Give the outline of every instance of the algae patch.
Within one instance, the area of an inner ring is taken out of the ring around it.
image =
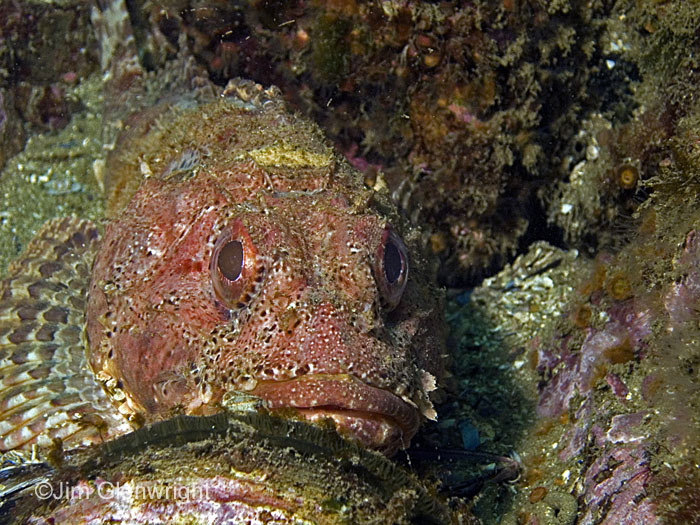
[[[43,223],[51,218],[72,215],[93,220],[101,219],[103,212],[103,202],[93,170],[93,162],[102,156],[101,127],[101,81],[98,75],[92,75],[76,87],[72,94],[82,104],[83,109],[75,114],[70,123],[60,131],[34,135],[29,138],[24,151],[9,159],[0,177],[0,275],[4,275],[9,262],[17,256]]]

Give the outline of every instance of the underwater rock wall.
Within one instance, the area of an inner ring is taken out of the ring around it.
[[[486,380],[466,377],[464,403],[468,407],[478,390],[480,396],[497,396],[505,380],[517,386],[519,396],[513,396],[512,416],[508,421],[469,414],[477,428],[489,424],[497,428],[516,425],[519,433],[510,428],[490,444],[493,449],[510,440],[525,466],[511,510],[504,514],[513,523],[550,523],[545,516],[559,503],[539,503],[542,494],[563,494],[575,497],[577,523],[695,523],[700,516],[697,498],[700,425],[699,336],[697,314],[700,298],[700,235],[695,227],[687,232],[679,226],[672,237],[640,236],[615,255],[605,254],[587,263],[574,253],[549,249],[549,259],[558,262],[540,273],[532,266],[546,249],[540,244],[474,291],[465,307],[463,319],[474,319],[477,311],[484,326],[491,327],[490,345],[500,346],[502,365],[497,376]],[[686,226],[700,224],[697,213]],[[548,301],[553,295],[561,300],[557,305]],[[657,249],[662,242],[669,249],[664,253]],[[457,355],[455,361],[474,359]]]
[[[97,43],[90,22],[90,4],[79,0],[0,0],[0,171],[0,274],[4,274],[7,266],[45,221],[55,217],[75,214],[95,219],[100,215],[102,205],[92,163],[101,155],[101,99]]]
[[[700,108],[698,90],[700,5],[682,0],[614,0],[534,2],[327,2],[176,0],[165,4],[136,0],[129,4],[143,63],[154,75],[187,44],[196,59],[219,84],[236,75],[279,86],[293,107],[317,121],[371,186],[389,186],[409,216],[427,229],[424,241],[441,260],[441,282],[456,288],[447,314],[451,322],[455,383],[441,408],[439,426],[425,428],[423,441],[439,446],[477,435],[470,445],[505,454],[516,450],[525,466],[522,479],[512,488],[490,488],[478,496],[474,508],[486,522],[500,518],[516,523],[645,521],[698,522],[700,433],[698,328],[700,199]],[[43,221],[56,213],[96,218],[102,213],[94,161],[101,159],[99,75],[88,11],[83,1],[0,1],[0,149],[2,212],[0,219],[0,266],[5,266]],[[471,295],[462,288],[482,283]],[[483,282],[510,261],[505,271]]]

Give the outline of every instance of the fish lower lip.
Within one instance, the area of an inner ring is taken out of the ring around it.
[[[260,381],[250,393],[262,398],[267,402],[270,409],[287,408],[296,408],[302,416],[312,420],[327,417],[335,421],[340,430],[350,434],[368,446],[388,451],[394,451],[402,445],[406,446],[419,427],[419,415],[415,408],[411,406],[389,391],[370,386],[349,375],[317,375],[302,377],[285,381]]]

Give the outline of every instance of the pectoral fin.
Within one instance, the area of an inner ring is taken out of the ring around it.
[[[54,219],[44,225],[17,260],[10,265],[7,277],[0,282],[0,452],[36,445],[49,445],[58,438],[68,447],[100,442],[130,431],[131,427],[113,406],[87,364],[85,340],[83,332],[86,300],[92,262],[99,240],[98,229],[89,221],[72,218]]]

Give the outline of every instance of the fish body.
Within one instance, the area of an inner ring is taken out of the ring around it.
[[[430,263],[421,255],[419,234],[398,215],[385,190],[365,187],[362,177],[328,147],[318,127],[286,110],[278,90],[235,79],[222,91],[186,73],[179,89],[160,96],[149,108],[135,103],[133,116],[125,116],[134,99],[143,102],[146,81],[128,34],[128,16],[122,2],[100,2],[102,12],[94,21],[103,42],[106,93],[106,131],[120,130],[102,171],[109,213],[104,228],[75,218],[57,219],[45,226],[10,269],[0,288],[0,450],[6,451],[61,441],[66,449],[106,441],[144,425],[180,414],[207,416],[226,410],[230,400],[243,392],[263,399],[267,408],[310,421],[331,421],[342,434],[387,454],[407,446],[423,418],[435,418],[429,395],[442,371],[443,333],[440,293],[433,285]],[[119,45],[107,46],[109,34]]]
[[[100,442],[130,431],[133,427],[116,409],[87,366],[86,347],[83,330],[91,264],[99,245],[98,228],[89,221],[72,218],[50,220],[25,248],[21,257],[9,265],[7,276],[0,284],[0,451],[28,448],[35,443],[47,445],[55,439],[81,444]]]

